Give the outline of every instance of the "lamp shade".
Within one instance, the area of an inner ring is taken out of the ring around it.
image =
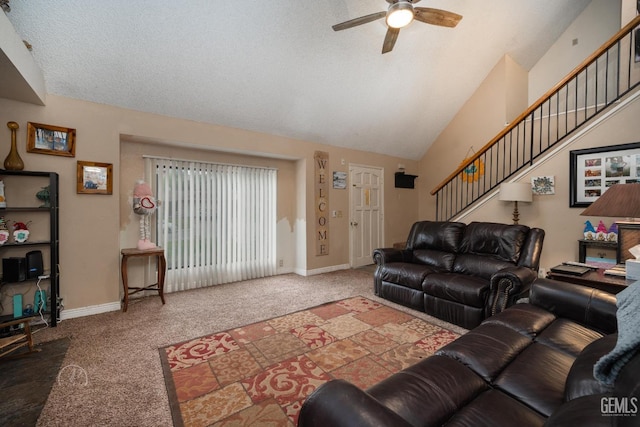
[[[499,200],[504,201],[529,202],[532,202],[532,188],[530,183],[523,183],[516,182],[512,183],[504,183],[500,185]]]
[[[640,183],[631,183],[629,184],[615,184],[610,187],[595,201],[586,209],[580,214],[584,216],[596,216],[626,218],[640,218]]]

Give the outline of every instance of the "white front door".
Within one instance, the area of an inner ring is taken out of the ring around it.
[[[383,208],[384,204],[383,191],[384,186],[383,169],[365,166],[350,165],[350,227],[351,267],[355,268],[367,265],[373,264],[372,253],[374,249],[382,247],[384,240],[384,228],[383,224],[384,216]]]

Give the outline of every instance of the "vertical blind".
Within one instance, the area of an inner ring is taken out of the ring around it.
[[[276,205],[277,171],[272,169],[157,158],[145,158],[147,179],[151,183],[159,203],[156,215],[156,238],[159,246],[164,247],[167,260],[166,291],[171,292],[273,275],[276,271]]]

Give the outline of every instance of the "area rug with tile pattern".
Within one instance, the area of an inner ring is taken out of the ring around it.
[[[297,417],[304,399],[320,385],[332,379],[340,378],[345,379],[364,389],[430,355],[444,345],[456,339],[459,335],[406,313],[363,297],[355,297],[322,305],[242,327],[205,336],[159,349],[174,422],[175,426],[207,426],[252,425],[290,426],[297,424]]]

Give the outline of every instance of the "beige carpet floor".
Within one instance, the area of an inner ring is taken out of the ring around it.
[[[172,421],[158,349],[218,331],[226,330],[316,306],[328,302],[360,295],[394,307],[457,333],[465,333],[462,329],[426,315],[383,300],[373,295],[373,281],[371,269],[341,271],[308,277],[291,274],[229,284],[166,295],[166,305],[162,305],[157,295],[131,301],[127,313],[114,312],[62,321],[57,328],[46,329],[36,334],[35,339],[37,343],[69,336],[71,340],[61,371],[38,421],[37,426],[172,426]]]

